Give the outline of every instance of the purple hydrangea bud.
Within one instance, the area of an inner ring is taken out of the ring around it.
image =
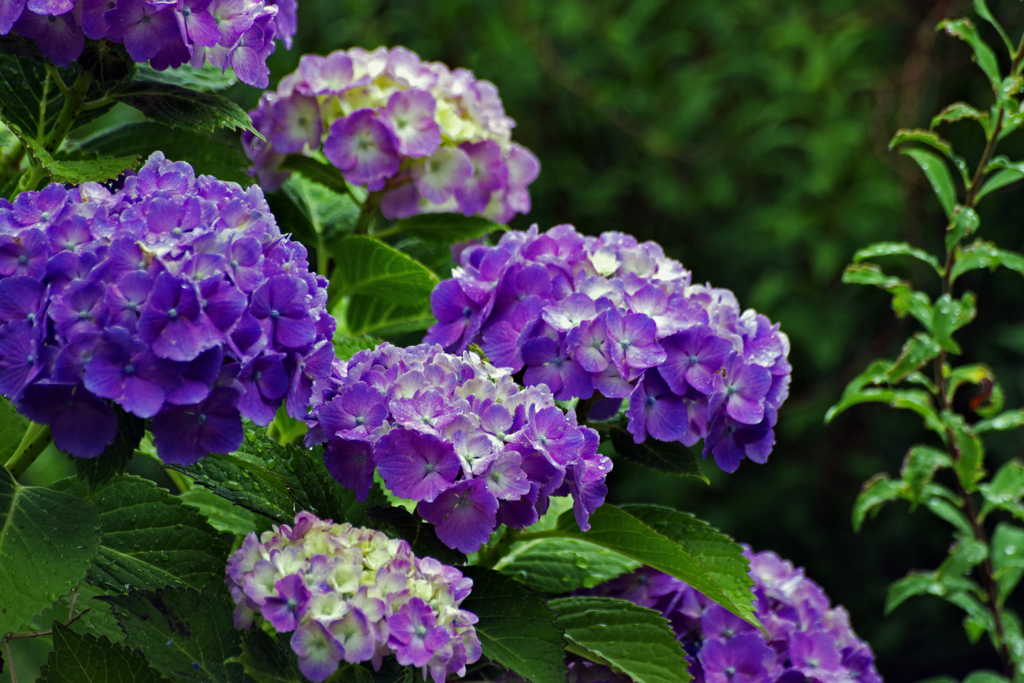
[[[331,376],[333,320],[326,312],[326,281],[309,273],[304,249],[282,236],[258,187],[248,190],[207,176],[197,177],[187,164],[171,163],[158,152],[114,194],[90,185],[67,189],[59,184],[19,195],[13,205],[0,206],[0,307],[0,391],[31,419],[51,426],[57,446],[79,457],[96,457],[114,438],[113,430],[82,428],[80,418],[92,410],[114,418],[108,400],[141,418],[152,418],[157,452],[169,462],[189,464],[211,452],[228,453],[240,445],[244,417],[266,426],[285,399],[296,416],[304,416],[314,386]],[[73,406],[50,405],[42,399],[56,392],[70,394]],[[104,211],[95,210],[96,200],[104,201]]]
[[[530,525],[546,510],[551,495],[572,495],[580,527],[587,530],[589,515],[603,503],[607,490],[604,482],[612,461],[596,452],[600,440],[595,430],[579,426],[571,409],[567,414],[555,405],[553,394],[543,386],[522,389],[508,375],[469,352],[460,357],[444,353],[439,346],[424,345],[402,349],[384,343],[373,351],[361,351],[344,363],[308,418],[307,444],[326,442],[324,461],[331,475],[365,501],[377,470],[393,494],[418,502],[417,513],[433,525],[440,541],[463,552],[476,552],[500,522],[517,529]]]
[[[325,57],[305,55],[298,70],[282,79],[276,92],[266,92],[251,117],[267,142],[250,133],[242,134],[246,150],[254,164],[250,172],[269,190],[277,190],[290,174],[276,170],[288,153],[311,153],[323,145],[324,154],[348,182],[381,192],[380,207],[386,218],[400,218],[428,212],[461,212],[468,216],[481,214],[506,223],[516,214],[530,211],[528,187],[538,175],[541,164],[529,150],[511,141],[512,120],[505,113],[494,86],[463,69],[452,72],[442,64],[424,62],[412,52],[401,47],[369,53],[359,48],[335,52]]]
[[[749,310],[742,313],[732,292],[691,283],[690,273],[652,242],[641,243],[626,233],[605,233],[597,237],[583,237],[570,225],[559,225],[541,234],[535,225],[527,231],[508,231],[495,246],[473,245],[462,250],[452,278],[437,284],[430,301],[438,322],[429,329],[424,342],[441,344],[447,352],[461,353],[477,343],[492,362],[516,372],[525,367],[524,384],[548,387],[558,400],[588,400],[605,420],[613,417],[625,397],[630,401],[625,413],[626,427],[638,444],[649,438],[692,446],[704,438],[703,456],[713,455],[721,469],[732,472],[744,458],[763,464],[774,445],[774,420],[790,386],[789,339],[764,316]]]
[[[770,633],[769,638],[683,582],[646,566],[579,594],[616,597],[658,611],[668,620],[687,654],[688,672],[696,680],[720,683],[773,683],[796,681],[858,681],[862,683],[881,683],[870,647],[858,638],[849,625],[849,618],[843,606],[831,607],[829,599],[818,585],[805,577],[804,572],[770,551],[754,553],[748,547],[743,552],[750,563],[749,574],[753,581],[755,615]],[[570,672],[585,671],[609,683],[628,683],[628,678],[576,657],[570,657]]]
[[[66,67],[81,55],[87,38],[94,41],[107,40],[124,44],[132,61],[149,62],[154,69],[176,68],[187,62],[198,69],[208,60],[220,68],[233,67],[240,80],[250,85],[263,88],[267,87],[269,71],[264,63],[275,48],[275,37],[280,37],[289,49],[297,27],[297,0],[120,0],[116,3],[104,0],[17,0],[0,0],[0,37],[14,32],[36,42],[43,54],[57,66]]]
[[[307,511],[298,513],[293,526],[277,526],[258,537],[251,533],[227,562],[225,581],[236,603],[235,623],[238,628],[251,628],[257,613],[279,633],[293,632],[290,642],[304,676],[315,683],[323,682],[337,670],[342,660],[354,664],[369,662],[379,671],[383,657],[394,655],[402,666],[417,666],[436,683],[443,683],[449,674],[465,675],[467,665],[479,660],[482,652],[474,628],[477,616],[458,608],[471,591],[472,583],[459,570],[429,558],[417,558],[406,541],[391,539],[380,532],[319,519]]]

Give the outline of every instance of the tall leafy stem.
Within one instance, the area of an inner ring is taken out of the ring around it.
[[[923,444],[910,448],[896,481],[883,472],[867,482],[855,505],[853,519],[855,528],[887,502],[902,498],[915,506],[922,504],[954,527],[956,540],[946,561],[935,572],[913,572],[891,586],[886,607],[888,612],[913,595],[936,594],[967,611],[964,626],[972,643],[987,632],[1001,659],[1008,679],[1019,680],[1024,674],[1024,640],[1020,619],[1004,602],[1021,577],[1011,539],[1024,538],[1024,529],[1001,521],[990,538],[985,525],[988,514],[998,509],[1024,520],[1020,500],[1024,493],[1024,469],[1016,459],[1006,464],[985,483],[983,434],[988,431],[1013,429],[1024,425],[1024,411],[1003,411],[1003,394],[990,369],[981,363],[951,367],[948,356],[963,353],[953,334],[975,318],[975,296],[970,292],[954,297],[956,277],[970,270],[1005,266],[1024,275],[1024,257],[979,239],[964,247],[964,241],[978,231],[980,222],[975,206],[990,192],[1024,179],[1024,166],[995,154],[1000,141],[1024,123],[1019,100],[1024,54],[1024,36],[1015,48],[982,0],[975,0],[977,15],[994,26],[1006,45],[1011,67],[1006,78],[1000,72],[996,52],[985,43],[970,19],[945,20],[938,27],[968,43],[996,98],[988,113],[960,101],[947,107],[932,119],[931,130],[898,130],[890,146],[904,145],[900,151],[913,159],[923,171],[947,217],[944,258],[940,261],[925,251],[905,243],[878,243],[859,250],[844,274],[844,282],[877,286],[892,294],[894,311],[900,318],[910,313],[925,329],[907,341],[896,361],[877,360],[847,386],[839,402],[828,411],[826,422],[856,403],[881,402],[917,413],[945,447],[941,450]],[[940,294],[933,300],[906,281],[885,274],[872,260],[889,256],[908,257],[929,265],[941,278]],[[973,173],[949,143],[933,131],[937,126],[972,119],[984,129],[986,143]],[[979,387],[969,409],[983,420],[972,423],[952,408],[957,389],[970,383]],[[952,469],[953,490],[935,481],[938,472]],[[964,199],[960,204],[949,164],[959,173]],[[975,501],[979,493],[984,503],[979,510]],[[924,371],[931,363],[931,379]]]

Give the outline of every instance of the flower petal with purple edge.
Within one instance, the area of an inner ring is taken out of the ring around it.
[[[83,33],[77,24],[73,12],[68,12],[59,16],[44,16],[30,12],[24,13],[15,25],[15,29],[23,36],[35,40],[40,50],[56,67],[67,67],[82,54],[85,41]]]
[[[467,217],[481,212],[487,207],[491,192],[507,187],[508,170],[499,145],[493,140],[485,140],[477,143],[463,143],[460,147],[468,156],[473,166],[473,175],[460,187],[456,188],[455,195],[460,209]]]
[[[714,390],[709,400],[709,414],[714,415],[722,406],[731,418],[744,424],[755,425],[763,420],[765,407],[763,400],[772,385],[771,373],[766,369],[757,365],[747,364],[739,354],[734,354],[726,361],[723,373],[714,377]]]
[[[688,387],[692,387],[701,393],[707,395],[713,391],[713,380],[725,363],[727,357],[734,349],[732,343],[715,335],[712,329],[706,325],[698,325],[668,337],[660,342],[667,355],[665,362],[659,367],[659,371],[674,393],[681,396],[686,394]]]
[[[0,0],[0,35],[7,35],[12,29],[15,23],[24,11],[26,5],[25,0]]]
[[[282,633],[289,632],[295,629],[298,624],[311,597],[311,593],[307,588],[302,577],[297,574],[290,574],[275,582],[275,594],[267,598],[261,607],[263,616],[269,620],[277,632]]]
[[[775,652],[765,642],[760,633],[752,632],[738,635],[727,641],[710,638],[705,641],[700,653],[700,660],[703,665],[706,683],[743,683],[747,681],[761,681],[768,673],[768,666],[774,662]]]
[[[413,597],[396,612],[387,618],[387,625],[389,634],[388,645],[395,653],[400,665],[421,667],[427,664],[433,656],[435,650],[447,643],[449,639],[447,631],[442,627],[438,627],[433,611],[427,603],[418,597]]]
[[[392,430],[377,442],[374,452],[378,470],[390,490],[399,497],[421,501],[431,502],[441,493],[451,487],[461,468],[460,462],[451,443],[442,440],[436,436],[402,428]]]
[[[632,434],[636,443],[642,443],[648,435],[660,441],[671,442],[683,439],[686,435],[689,422],[687,407],[682,398],[674,394],[656,370],[648,370],[642,375],[629,399],[629,407],[626,413],[628,420],[627,430]]]
[[[462,480],[442,493],[432,502],[420,502],[417,507],[417,512],[427,521],[434,524],[437,536],[445,544],[467,554],[478,551],[481,546],[486,543],[497,524],[498,500],[488,491],[485,483],[479,479]]]
[[[21,321],[0,326],[0,393],[12,398],[19,396],[26,385],[38,375],[41,369],[36,331],[28,322]]]
[[[406,157],[423,157],[431,155],[436,151],[441,143],[441,135],[440,128],[435,120],[436,101],[430,92],[422,90],[398,90],[391,95],[381,115],[381,119],[392,134],[397,152]]]
[[[341,170],[345,179],[354,184],[367,185],[371,191],[382,189],[386,180],[399,171],[400,160],[393,144],[391,134],[372,109],[361,109],[345,117],[336,120],[329,126],[329,135],[324,143],[323,150],[329,161]]]
[[[449,200],[455,191],[473,176],[474,169],[472,161],[464,151],[456,147],[445,146],[440,148],[430,156],[418,161],[411,166],[411,175],[420,194],[433,204],[441,204]]]
[[[221,343],[223,338],[220,332],[204,318],[195,287],[190,283],[180,280],[166,271],[157,277],[146,305],[137,323],[138,336],[144,342],[150,345],[157,356],[177,361],[191,361],[204,351]]]
[[[343,656],[344,652],[337,640],[318,621],[307,621],[296,630],[289,643],[298,657],[299,668],[304,676],[315,683],[322,683],[336,671]]]

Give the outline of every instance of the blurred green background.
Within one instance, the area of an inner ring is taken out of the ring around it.
[[[851,614],[853,627],[875,650],[879,672],[892,683],[945,674],[960,678],[975,668],[1000,668],[988,642],[970,645],[960,624],[962,612],[936,598],[913,598],[888,617],[882,615],[887,584],[913,569],[933,569],[944,559],[951,536],[945,523],[899,503],[886,509],[855,536],[849,511],[862,482],[880,470],[895,474],[909,445],[930,440],[913,416],[873,405],[858,406],[825,428],[822,417],[847,382],[876,357],[894,357],[915,324],[893,317],[886,294],[840,283],[841,271],[856,249],[878,240],[905,240],[938,253],[945,220],[915,164],[886,149],[892,133],[899,127],[925,127],[940,107],[962,98],[984,109],[992,97],[966,46],[933,29],[940,19],[971,14],[971,2],[864,0],[344,0],[300,0],[297,45],[272,57],[272,84],[297,66],[300,55],[356,46],[405,45],[427,59],[465,67],[498,85],[508,114],[519,122],[513,138],[536,152],[543,172],[530,189],[535,209],[513,227],[570,222],[588,234],[614,229],[659,242],[702,281],[733,289],[743,303],[780,322],[792,341],[793,386],[780,416],[775,449],[766,466],[745,462],[734,476],[706,466],[712,485],[660,475],[619,461],[610,481],[610,502],[655,501],[696,513],[756,550],[771,549],[799,565]],[[1014,273],[975,271],[957,285],[979,293],[979,320],[961,334],[965,362],[983,360],[994,366],[1011,406],[1024,405],[1024,331],[1020,304],[1024,283]],[[1010,249],[1023,250],[1020,188],[1000,190],[981,206],[982,236]],[[941,132],[970,158],[976,158],[984,139],[972,123],[958,123]],[[990,0],[989,5],[1016,39],[1024,28],[1024,6],[1017,0]],[[990,468],[1020,453],[1020,438],[1012,434],[990,443]],[[927,272],[884,266],[934,294],[938,284]],[[229,94],[246,107],[254,107],[260,92],[237,84]],[[1016,159],[1024,158],[1024,145],[1011,139],[1001,151]],[[995,46],[995,35],[982,25],[981,33]]]
[[[735,290],[741,302],[779,320],[792,341],[793,387],[779,420],[777,444],[767,466],[746,462],[734,476],[713,476],[711,485],[659,475],[619,463],[611,481],[611,502],[655,500],[694,512],[756,549],[773,549],[806,569],[852,616],[854,628],[874,647],[880,672],[889,681],[911,681],[944,673],[960,678],[977,667],[999,668],[988,643],[970,646],[960,624],[963,613],[935,598],[915,598],[884,619],[885,587],[911,569],[933,569],[944,557],[950,538],[947,525],[898,503],[853,535],[849,510],[862,482],[880,470],[896,473],[908,446],[929,439],[912,416],[874,406],[858,407],[825,429],[822,416],[849,379],[875,357],[894,356],[914,324],[895,319],[882,292],[840,284],[841,271],[856,248],[877,240],[905,240],[938,251],[944,222],[927,185],[912,162],[887,150],[888,139],[898,127],[923,126],[943,105],[961,98],[987,108],[992,98],[965,45],[933,29],[941,18],[971,14],[971,3],[879,0],[439,0],[300,0],[297,46],[272,57],[275,80],[295,68],[302,53],[403,44],[428,59],[466,67],[498,85],[507,111],[519,123],[513,136],[541,159],[542,175],[530,188],[535,209],[514,226],[572,224],[588,234],[614,229],[659,242],[701,280]],[[1020,277],[984,272],[962,282],[980,295],[979,321],[965,332],[965,358],[990,361],[1007,389],[1009,406],[1024,403],[1024,327],[1020,327]],[[1019,190],[1010,188],[982,205],[983,234],[1006,248],[1021,249]],[[989,2],[1015,38],[1024,27],[1020,1]],[[964,123],[943,131],[969,154],[980,152],[981,134]],[[1010,437],[993,449],[993,462],[1017,455],[1019,440]],[[935,291],[925,272],[901,272],[894,263],[890,269]],[[253,106],[259,93],[236,87],[238,100]]]

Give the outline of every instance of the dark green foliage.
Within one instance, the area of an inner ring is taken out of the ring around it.
[[[136,108],[153,121],[173,127],[194,131],[213,131],[220,127],[236,130],[254,130],[248,114],[232,101],[220,95],[209,93],[201,93],[170,83],[139,79],[119,88],[110,96],[115,100]]]
[[[233,605],[225,590],[221,593],[171,588],[157,591],[136,591],[106,598],[126,635],[125,645],[144,651],[152,667],[172,680],[199,681],[215,683],[244,683],[247,679],[241,665],[229,660],[241,654],[240,636],[232,621]]]
[[[642,444],[636,444],[632,435],[625,430],[623,424],[622,428],[613,428],[610,432],[610,439],[616,454],[649,468],[673,475],[695,477],[707,482],[707,478],[702,472],[699,459],[693,450],[677,442],[664,442],[651,438],[646,439]]]
[[[460,551],[447,547],[437,538],[432,525],[422,521],[419,517],[410,513],[403,508],[386,505],[376,505],[365,509],[365,524],[391,536],[407,540],[416,556],[428,556],[433,557],[446,564],[461,565],[467,560]],[[371,491],[372,497],[382,497],[379,487],[375,486]]]
[[[94,505],[63,492],[39,487],[25,487],[18,484],[6,469],[0,466],[0,567],[5,568],[0,574],[0,637],[15,630],[75,586],[84,576],[100,545],[100,516]]]
[[[89,635],[80,635],[58,622],[52,622],[54,651],[50,653],[49,660],[38,683],[160,683],[164,679],[151,669],[142,654],[111,642],[105,637],[99,638]]]
[[[517,583],[483,567],[466,567],[463,572],[474,581],[473,591],[460,606],[474,613],[480,618],[475,626],[485,657],[496,661],[535,683],[562,683],[565,678],[563,659],[562,629],[555,623],[556,615],[541,598],[535,596]]]

